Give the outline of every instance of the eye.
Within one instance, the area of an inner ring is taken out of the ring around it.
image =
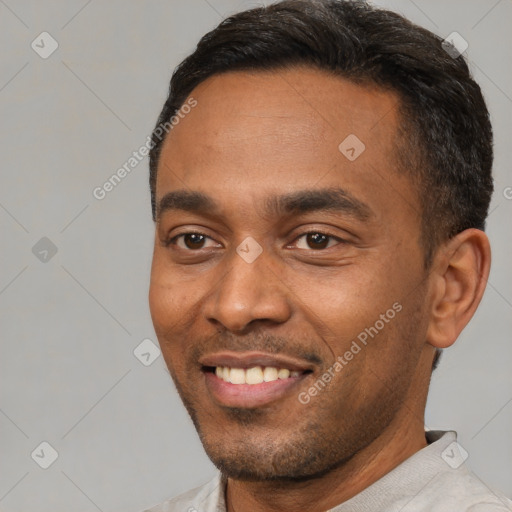
[[[344,241],[338,237],[318,231],[312,231],[299,235],[294,241],[299,249],[306,249],[320,250],[329,248],[337,244],[333,242],[343,243]],[[165,242],[165,246],[174,245],[185,251],[193,251],[208,248],[205,244],[208,240],[215,243],[208,247],[215,247],[221,246],[205,234],[197,232],[188,232],[177,235]]]
[[[329,234],[317,231],[312,231],[303,234],[296,238],[295,241],[299,241],[301,239],[305,237],[305,246],[298,246],[299,249],[311,249],[318,250],[325,249],[337,244],[328,245],[330,241],[338,241],[339,243],[343,243],[343,240],[339,238]]]
[[[165,246],[175,245],[182,249],[186,251],[193,251],[198,249],[202,249],[206,248],[204,245],[205,241],[208,240],[214,241],[210,237],[198,232],[187,232],[175,236],[169,240],[165,242]]]

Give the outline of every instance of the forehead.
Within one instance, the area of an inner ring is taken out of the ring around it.
[[[355,134],[368,145],[376,146],[393,140],[397,122],[396,106],[398,102],[396,94],[368,85],[362,86],[320,70],[300,67],[292,69],[261,72],[232,72],[216,75],[201,83],[191,94],[198,102],[198,106],[180,122],[166,139],[171,143],[191,142],[190,137],[194,139],[198,149],[205,148],[214,150],[227,149],[233,145],[244,145],[250,140],[252,147],[281,143],[280,150],[288,142],[292,145],[298,143],[308,149],[321,139],[340,143],[344,135]],[[183,128],[194,122],[193,133]]]
[[[157,176],[157,200],[173,189],[189,188],[219,196],[231,193],[256,198],[260,190],[263,196],[270,189],[283,192],[316,187],[340,186],[357,196],[360,192],[372,189],[378,193],[381,180],[397,179],[395,141],[398,123],[397,95],[375,87],[356,84],[324,71],[301,67],[267,72],[231,72],[213,76],[198,86],[191,94],[198,104],[183,116],[164,141]]]

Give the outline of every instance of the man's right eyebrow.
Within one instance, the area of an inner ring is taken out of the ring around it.
[[[196,191],[176,190],[165,194],[157,204],[157,220],[165,212],[171,210],[181,210],[191,212],[217,214],[219,213],[219,208],[216,202],[209,196],[201,192]]]

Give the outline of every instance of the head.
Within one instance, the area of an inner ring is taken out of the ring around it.
[[[291,0],[233,15],[201,39],[195,51],[180,64],[172,76],[169,95],[155,128],[150,156],[150,185],[156,232],[150,292],[151,313],[164,358],[211,460],[230,476],[252,479],[303,479],[319,475],[343,463],[397,422],[422,421],[429,380],[441,349],[451,345],[472,316],[482,296],[489,269],[490,251],[483,229],[492,191],[492,134],[488,113],[478,85],[472,80],[463,57],[453,58],[443,49],[440,38],[393,13],[358,2]],[[301,375],[288,380],[280,391],[249,401],[221,390],[213,374],[217,361],[229,362],[234,353],[247,356],[243,366],[272,366],[272,355]],[[164,138],[161,127],[179,114],[179,120]]]

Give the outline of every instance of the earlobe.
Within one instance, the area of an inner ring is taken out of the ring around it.
[[[477,229],[469,229],[460,233],[451,239],[438,251],[433,265],[432,286],[432,298],[429,327],[427,333],[427,342],[437,348],[445,348],[452,345],[475,312],[483,295],[489,275],[491,256],[489,241],[485,233]]]

